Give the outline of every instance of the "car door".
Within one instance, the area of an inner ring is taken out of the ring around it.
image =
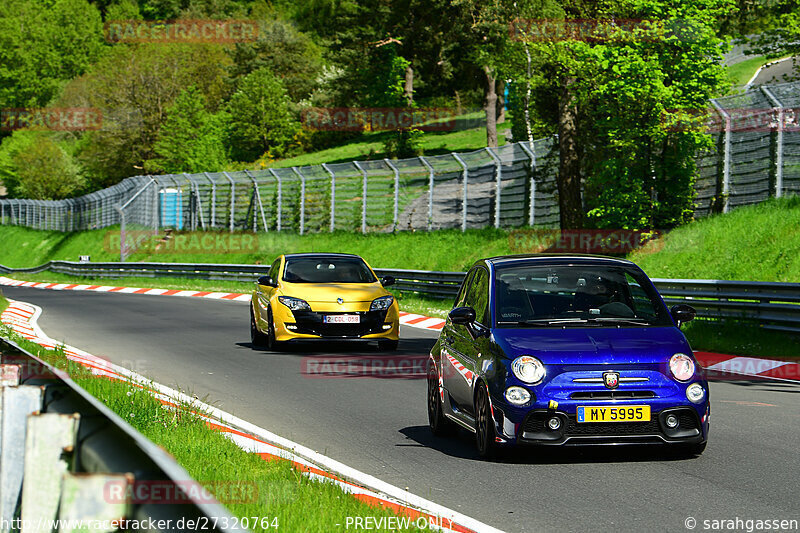
[[[264,309],[268,307],[270,299],[271,299],[276,289],[275,287],[264,286],[259,284],[258,287],[257,292],[260,299],[260,307]],[[279,256],[270,267],[267,275],[277,282],[279,278],[279,274],[281,259]],[[266,313],[261,319],[266,319]]]
[[[486,328],[488,315],[488,271],[482,266],[478,266],[471,271],[463,301],[459,302],[461,306],[472,307],[476,312],[476,323],[474,327],[451,324],[448,354],[444,373],[446,380],[445,385],[455,403],[467,412],[471,412],[473,396],[472,392],[478,366],[478,360],[485,337],[479,336],[478,332]]]

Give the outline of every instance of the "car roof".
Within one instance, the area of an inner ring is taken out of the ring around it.
[[[299,253],[285,254],[284,257],[288,259],[295,258],[333,258],[337,257],[348,258],[357,258],[361,259],[361,257],[355,254],[337,253],[323,253],[309,252],[307,253]]]
[[[572,254],[543,253],[539,254],[524,254],[497,256],[483,259],[476,262],[475,265],[484,262],[493,266],[522,265],[567,265],[571,264],[592,265],[612,265],[635,266],[635,263],[625,259],[611,257],[607,256],[586,254]]]

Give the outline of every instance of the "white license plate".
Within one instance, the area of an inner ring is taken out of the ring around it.
[[[360,315],[324,315],[324,323],[335,324],[356,324],[360,323]]]

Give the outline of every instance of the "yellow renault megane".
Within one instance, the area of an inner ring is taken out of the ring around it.
[[[399,307],[393,296],[384,288],[394,283],[395,279],[388,275],[379,280],[373,271],[360,256],[348,254],[314,253],[280,255],[271,266],[268,274],[259,278],[251,299],[250,317],[252,345],[275,349],[286,341],[316,339],[354,339],[377,340],[380,350],[393,350],[397,348],[399,336]]]

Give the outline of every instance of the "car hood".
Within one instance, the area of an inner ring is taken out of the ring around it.
[[[677,353],[692,354],[689,344],[684,336],[676,327],[616,328],[603,327],[581,328],[557,328],[493,329],[493,339],[505,356],[511,359],[524,354],[532,355],[538,358],[546,365],[617,364],[660,363]]]
[[[284,283],[280,286],[281,294],[298,298],[311,302],[337,302],[337,298],[342,298],[345,303],[360,302],[370,302],[376,298],[390,294],[378,282],[370,283]]]

